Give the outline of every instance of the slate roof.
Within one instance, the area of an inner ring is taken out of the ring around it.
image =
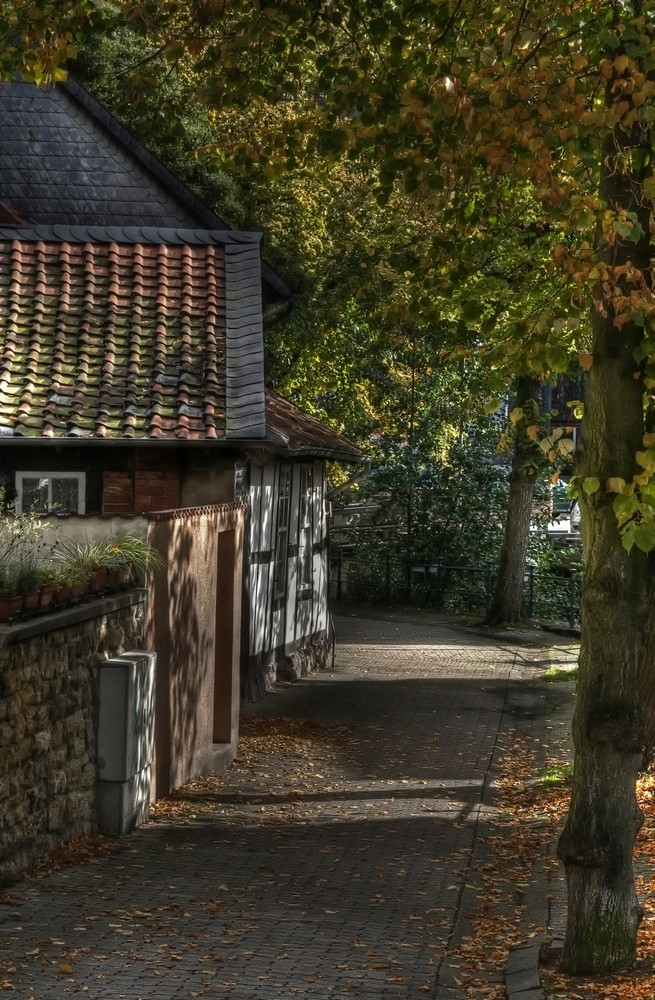
[[[303,411],[274,391],[266,388],[266,413],[268,429],[278,435],[284,443],[278,452],[289,457],[318,456],[351,463],[362,461],[363,454],[354,444],[313,417]]]
[[[130,241],[128,231],[70,228],[19,230],[20,239],[10,239],[11,230],[0,228],[0,373],[0,436],[21,438],[156,439],[163,438],[209,440],[265,436],[261,307],[258,234],[197,233],[193,243],[177,230],[139,230],[140,242]]]
[[[81,86],[71,79],[53,88],[39,88],[27,82],[0,82],[0,202],[34,224],[76,226],[182,228],[190,230],[228,230],[227,224],[198,199]],[[290,288],[265,262],[261,273],[268,290],[267,298],[290,296]]]
[[[48,91],[23,82],[0,83],[0,440],[16,444],[43,440],[104,442],[133,440],[241,443],[268,439],[280,454],[358,461],[362,455],[351,443],[264,386],[262,306],[289,298],[289,287],[260,257],[261,234],[232,232],[77,83],[71,80]]]

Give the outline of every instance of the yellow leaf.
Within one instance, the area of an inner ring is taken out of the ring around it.
[[[643,443],[645,447],[649,447],[651,445],[655,444],[655,433],[646,433],[643,438]]]
[[[562,438],[558,443],[558,447],[560,454],[564,455],[568,455],[572,454],[575,448],[575,445],[572,439],[568,438]]]
[[[606,492],[623,494],[627,482],[623,478],[617,477],[611,477],[606,480]]]
[[[538,437],[540,430],[539,425],[534,424],[527,427],[526,431],[527,435],[531,440],[535,441]]]
[[[624,72],[628,67],[630,63],[630,60],[628,56],[624,54],[621,54],[614,59],[614,68],[616,72],[620,74]]]
[[[524,410],[520,407],[515,407],[509,415],[510,423],[515,426],[524,416]]]
[[[588,370],[591,368],[593,361],[593,356],[589,353],[582,350],[579,354],[579,363],[583,369]]]
[[[70,964],[66,963],[62,963],[59,967],[60,972],[64,974],[72,974],[74,968]]]

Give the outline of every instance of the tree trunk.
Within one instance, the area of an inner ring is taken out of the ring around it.
[[[516,433],[511,473],[509,501],[503,541],[493,597],[485,619],[486,624],[516,623],[520,619],[521,602],[536,477],[534,466],[534,444],[519,429]],[[517,378],[516,405],[522,407],[526,412],[534,410],[536,415],[540,397],[540,383],[527,376]]]
[[[576,975],[601,974],[631,965],[636,957],[636,935],[641,917],[634,886],[632,856],[635,838],[642,820],[634,792],[642,751],[642,722],[638,683],[648,595],[647,557],[636,550],[629,555],[621,545],[611,496],[601,491],[588,498],[581,496],[586,567],[582,598],[582,640],[577,702],[574,723],[575,764],[571,808],[557,851],[566,868],[568,891],[568,917],[562,965],[565,971]],[[605,481],[610,474],[632,479],[635,455],[643,437],[641,385],[633,379],[632,338],[618,335],[610,320],[597,319],[593,364],[585,406],[583,466]]]
[[[598,291],[597,307],[593,312],[593,361],[586,395],[579,477],[598,477],[602,487],[590,496],[580,491],[585,568],[582,596],[582,637],[577,703],[573,726],[575,759],[571,807],[557,850],[567,872],[568,915],[561,968],[574,975],[603,974],[632,965],[636,956],[636,936],[642,913],[635,892],[632,857],[635,838],[642,821],[636,798],[636,779],[642,761],[643,729],[638,680],[643,652],[649,592],[649,558],[634,548],[630,554],[622,546],[612,505],[613,495],[604,490],[608,477],[622,477],[629,483],[637,470],[634,454],[642,447],[644,429],[642,380],[633,377],[637,366],[632,353],[643,338],[643,329],[630,323],[616,327],[611,303]],[[646,235],[649,231],[648,206],[639,198],[640,178],[623,171],[630,135],[617,127],[604,143],[600,195],[611,210],[623,209],[637,213]],[[648,235],[638,242],[599,243],[600,257],[615,268],[629,260],[646,276],[648,265]],[[623,277],[625,295],[634,287]],[[608,85],[608,104],[613,98]]]
[[[655,759],[655,587],[651,587],[651,592],[648,604],[649,609],[646,630],[646,636],[639,669],[639,692],[643,717],[643,737],[641,769],[645,771],[651,767]]]

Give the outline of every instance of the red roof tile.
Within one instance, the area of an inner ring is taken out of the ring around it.
[[[0,432],[29,437],[64,436],[107,438],[179,437],[193,439],[216,439],[225,435],[225,284],[223,247],[216,245],[161,245],[27,241],[0,241],[0,331]]]
[[[268,430],[274,432],[282,439],[281,446],[278,450],[291,456],[300,456],[305,455],[320,456],[346,462],[359,462],[363,456],[362,452],[353,444],[344,437],[303,411],[271,389],[266,389],[266,413]]]

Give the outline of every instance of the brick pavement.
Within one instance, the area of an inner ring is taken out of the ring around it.
[[[0,909],[0,979],[21,1000],[86,996],[94,1000],[140,1000],[228,996],[238,1000],[355,996],[379,1000],[476,997],[465,970],[449,951],[475,934],[474,916],[490,887],[483,874],[493,848],[489,825],[496,813],[492,783],[507,741],[540,735],[542,694],[534,680],[544,668],[544,649],[505,638],[494,640],[426,619],[343,617],[337,618],[338,647],[334,669],[279,689],[246,710],[246,716],[313,720],[316,736],[301,751],[255,753],[219,779],[181,817],[154,821],[129,837],[126,851],[22,882]],[[544,895],[543,884],[522,888],[518,904],[513,884],[492,895],[496,913],[512,920],[529,918],[524,892]],[[504,970],[489,964],[479,973],[498,997],[503,995]]]

